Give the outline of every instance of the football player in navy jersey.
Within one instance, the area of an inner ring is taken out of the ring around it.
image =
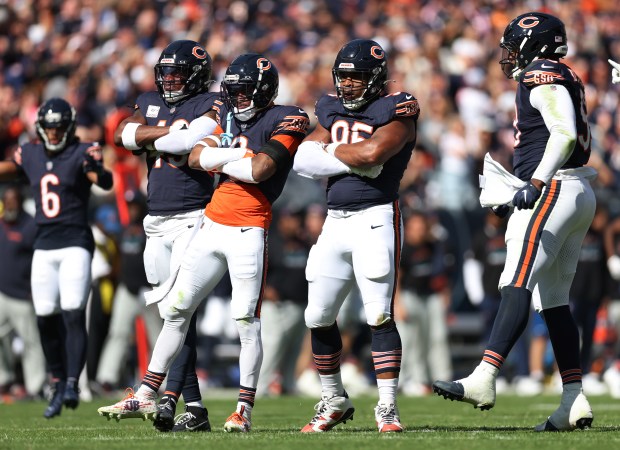
[[[87,214],[91,187],[94,183],[105,189],[112,189],[112,174],[103,167],[101,148],[98,143],[83,143],[75,136],[76,110],[63,99],[53,98],[46,101],[38,111],[35,127],[41,143],[25,143],[17,150],[12,161],[0,161],[0,180],[11,180],[22,174],[27,177],[36,206],[35,218],[38,228],[34,246],[31,276],[32,295],[44,353],[52,379],[53,395],[44,415],[47,419],[61,414],[62,405],[75,410],[79,403],[78,380],[86,359],[87,337],[85,311],[91,283],[91,261],[94,249],[94,241]]]
[[[515,192],[512,204],[515,208],[509,220],[506,235],[507,259],[498,284],[502,299],[482,361],[468,377],[453,382],[437,381],[433,384],[434,391],[445,398],[467,402],[482,410],[493,408],[496,399],[495,380],[512,347],[527,326],[532,297],[536,309],[545,319],[563,384],[563,391],[560,406],[542,423],[535,427],[536,431],[564,431],[589,427],[593,420],[592,410],[582,390],[582,373],[580,365],[580,336],[569,308],[569,292],[575,272],[582,242],[594,216],[596,201],[589,180],[596,176],[596,170],[585,166],[590,156],[591,137],[587,119],[583,84],[574,72],[559,60],[567,54],[567,40],[564,24],[554,16],[538,12],[529,12],[516,17],[506,28],[500,43],[503,53],[500,63],[506,76],[517,81],[515,132],[514,173],[525,185]],[[497,212],[504,216],[510,207],[503,204]]]
[[[204,221],[184,253],[178,273],[172,275],[167,283],[158,290],[161,297],[160,309],[164,314],[164,326],[156,343],[146,375],[135,395],[103,409],[120,416],[135,414],[135,406],[152,405],[167,371],[181,348],[196,309],[228,270],[232,286],[231,311],[240,335],[241,349],[239,359],[240,385],[236,411],[225,420],[224,429],[229,432],[249,432],[262,356],[260,311],[267,265],[266,238],[272,215],[271,207],[282,191],[298,146],[306,135],[309,120],[305,111],[293,106],[274,105],[279,81],[277,69],[269,59],[259,54],[245,54],[236,58],[227,69],[222,84],[223,101],[215,100],[217,126],[212,134],[199,141],[191,150],[188,163],[192,168],[219,173],[219,182],[204,212]],[[187,153],[188,149],[174,149],[175,154]]]
[[[394,297],[401,249],[402,221],[398,204],[399,184],[414,148],[419,107],[417,100],[409,93],[386,94],[387,58],[381,46],[372,40],[358,39],[345,44],[337,55],[332,72],[337,95],[323,95],[316,104],[317,127],[300,145],[293,167],[301,175],[313,178],[328,177],[327,188],[328,216],[318,241],[311,251],[307,262],[306,275],[309,283],[308,304],[305,314],[306,326],[310,328],[313,356],[322,383],[322,396],[315,408],[317,413],[301,432],[324,432],[353,417],[354,409],[343,385],[340,369],[342,342],[336,319],[339,309],[352,287],[357,284],[361,293],[367,322],[372,332],[372,354],[380,399],[374,413],[379,432],[399,432],[403,430],[398,413],[396,398],[402,351],[400,337],[394,321]]]
[[[115,143],[137,153],[145,149],[148,174],[147,196],[148,214],[144,220],[147,242],[144,254],[144,265],[148,281],[155,289],[167,280],[179,267],[181,258],[213,192],[213,179],[207,172],[197,171],[189,167],[187,154],[176,154],[166,153],[187,149],[184,153],[188,153],[199,139],[212,133],[216,126],[213,103],[220,95],[207,91],[212,82],[212,60],[207,51],[198,43],[190,40],[179,40],[171,43],[163,50],[154,70],[157,90],[140,95],[136,102],[134,114],[120,123],[115,133]],[[185,343],[170,371],[165,392],[156,411],[154,404],[146,403],[137,412],[154,418],[154,426],[161,431],[210,431],[207,409],[203,406],[196,373],[196,315],[193,315]],[[187,410],[175,420],[176,404],[182,391]],[[108,417],[129,418],[126,414],[117,415],[114,409],[99,408],[99,413]]]

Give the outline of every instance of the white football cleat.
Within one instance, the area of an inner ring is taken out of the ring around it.
[[[351,401],[345,391],[344,396],[330,395],[323,395],[321,399],[315,406],[316,413],[309,423],[301,429],[301,433],[325,432],[330,430],[340,423],[346,423],[347,420],[353,420],[354,409]]]
[[[109,406],[100,407],[98,410],[99,415],[107,417],[109,420],[113,418],[117,420],[132,418],[152,419],[157,409],[156,398],[148,398],[134,394],[134,390],[128,387],[125,391],[126,395],[121,401]]]
[[[581,388],[577,390],[568,390],[565,388],[559,408],[551,414],[545,422],[535,427],[535,431],[571,431],[577,428],[582,429],[590,428],[593,421],[593,414],[589,403]]]
[[[435,381],[433,384],[433,391],[447,399],[461,401],[472,404],[476,408],[483,410],[491,409],[494,405],[496,400],[496,380],[494,368],[486,363],[480,363],[472,373],[468,377],[458,380],[450,382],[442,381]]]
[[[380,403],[374,408],[375,417],[379,432],[402,432],[405,428],[401,425],[397,407],[393,404],[386,404]]]

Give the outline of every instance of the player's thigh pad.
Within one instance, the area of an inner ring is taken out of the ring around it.
[[[37,316],[46,316],[60,312],[59,274],[60,260],[59,255],[57,250],[35,250],[33,255],[31,277],[31,284],[34,308]]]
[[[231,317],[236,320],[253,317],[257,314],[258,304],[264,279],[264,270],[266,257],[265,238],[265,230],[259,227],[255,227],[242,233],[239,228],[229,226],[226,232],[226,243],[224,247],[232,286]]]
[[[147,239],[145,248],[143,254],[144,265],[147,281],[154,286],[164,282],[170,276],[170,267],[171,249],[168,240],[166,236],[152,236]]]
[[[84,309],[86,306],[91,286],[91,270],[92,254],[84,248],[78,247],[70,247],[65,249],[59,249],[61,257],[59,272],[59,278],[60,302],[62,310],[69,310]]]

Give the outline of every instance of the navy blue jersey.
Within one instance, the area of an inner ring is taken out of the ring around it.
[[[97,143],[81,143],[76,140],[58,153],[47,153],[43,144],[26,143],[17,150],[14,158],[15,162],[28,179],[36,207],[35,219],[38,226],[37,238],[35,242],[35,249],[56,249],[74,246],[84,247],[91,252],[95,249],[92,232],[88,222],[88,206],[92,184],[84,172],[84,163],[102,165],[101,160],[95,161],[89,152],[100,147]]]
[[[519,77],[519,83],[516,96],[515,147],[513,166],[515,175],[522,180],[529,181],[537,167],[542,159],[550,134],[539,111],[530,104],[530,91],[537,86],[547,84],[555,84],[564,86],[570,94],[574,106],[578,139],[570,157],[561,169],[581,167],[588,162],[591,149],[591,136],[587,120],[587,114],[583,84],[577,75],[566,65],[557,61],[542,59],[533,62],[523,70]]]
[[[33,248],[36,232],[35,220],[23,211],[14,223],[0,220],[0,292],[16,299],[30,300],[32,298],[30,284],[31,266],[33,254]]]
[[[417,120],[420,110],[417,100],[410,94],[402,92],[380,97],[358,112],[345,109],[338,97],[330,94],[321,96],[316,105],[315,112],[320,124],[331,133],[332,142],[349,144],[368,138],[379,128],[400,117],[411,117]],[[401,151],[384,163],[382,173],[375,179],[348,174],[329,177],[327,189],[327,205],[329,209],[350,210],[359,210],[374,206],[393,202],[397,199],[400,182],[415,146],[415,140],[405,144]]]
[[[213,179],[207,172],[191,169],[188,165],[188,155],[178,156],[152,153],[147,153],[148,181],[147,194],[148,214],[156,216],[173,215],[201,209],[210,201],[213,191]],[[220,96],[215,93],[204,93],[194,96],[179,104],[170,106],[162,100],[159,94],[153,91],[142,94],[138,97],[135,108],[140,109],[149,126],[163,126],[175,129],[182,129],[187,127],[191,121],[203,115],[212,109],[213,101]]]
[[[216,132],[223,132],[232,135],[232,143],[222,144],[231,147],[244,147],[255,154],[270,140],[277,140],[289,150],[289,157],[287,163],[278,167],[277,171],[268,179],[257,184],[252,184],[235,181],[224,174],[220,177],[220,181],[212,201],[207,208],[207,216],[218,223],[234,226],[259,226],[267,228],[271,218],[271,205],[280,196],[293,163],[294,153],[306,134],[309,124],[308,115],[301,109],[295,106],[274,105],[259,113],[252,121],[247,123],[236,121],[224,103],[216,100],[214,108],[217,112],[217,119],[219,126]]]

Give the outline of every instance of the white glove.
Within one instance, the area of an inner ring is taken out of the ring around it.
[[[382,171],[384,165],[378,165],[368,168],[355,168],[351,167],[350,172],[357,175],[373,179],[378,177]]]
[[[620,280],[620,256],[616,255],[612,255],[607,261],[607,266],[611,276],[614,280]]]
[[[620,64],[610,59],[608,59],[608,61],[611,65],[613,67],[612,72],[612,84],[616,84],[620,83]]]

